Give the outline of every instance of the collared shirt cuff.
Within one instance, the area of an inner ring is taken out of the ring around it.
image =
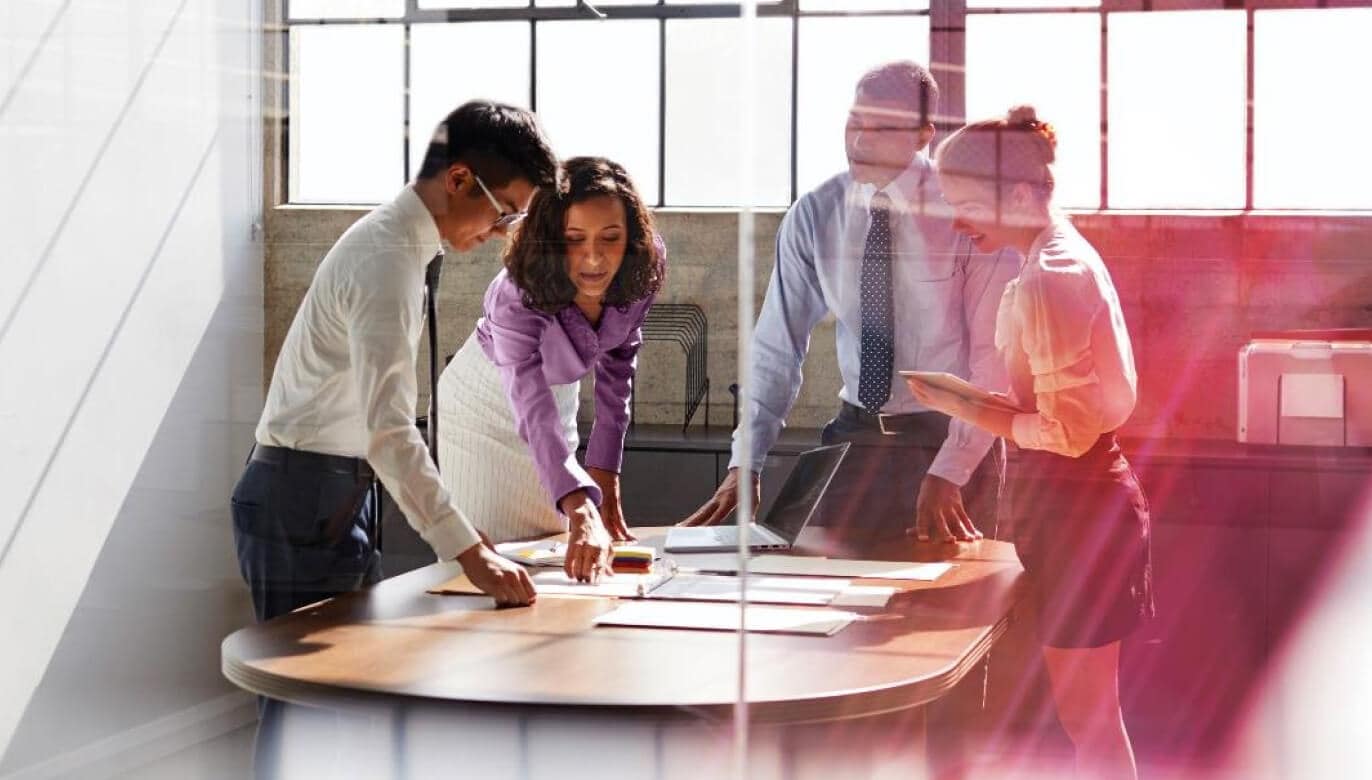
[[[1015,414],[1012,420],[1012,434],[1014,442],[1017,446],[1027,449],[1042,449],[1040,415],[1036,413]]]
[[[976,467],[976,462],[970,465],[960,462],[967,459],[961,451],[956,454],[951,454],[946,449],[939,451],[926,473],[941,478],[959,487],[965,486]]]
[[[440,560],[445,561],[453,560],[460,554],[481,541],[480,537],[471,524],[458,513],[454,512],[427,526],[421,533],[422,537],[433,549]]]
[[[585,466],[620,473],[622,468],[624,436],[622,432],[617,438],[611,433],[602,433],[600,427],[595,427],[592,432],[587,443],[585,459]]]
[[[603,498],[600,488],[580,466],[573,463],[573,467],[569,468],[555,478],[555,484],[550,486],[550,491],[554,499],[554,509],[560,511],[561,500],[570,494],[578,490],[585,490],[593,502],[598,507],[602,505]]]

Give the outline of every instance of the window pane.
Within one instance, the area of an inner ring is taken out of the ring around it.
[[[1246,14],[1242,11],[1124,13],[1111,15],[1109,30],[1109,206],[1115,208],[1244,208],[1245,193]]]
[[[1032,8],[1093,8],[1101,6],[1100,0],[967,0],[966,6],[970,9],[992,9],[996,8],[1009,9]]]
[[[647,203],[658,202],[659,91],[659,26],[656,20],[588,21],[543,22],[538,24],[537,89],[538,113],[557,153],[562,158],[583,155],[605,155],[626,167]]]
[[[967,119],[971,121],[1004,116],[1010,107],[1021,104],[1034,104],[1041,119],[1054,124],[1058,134],[1056,177],[1058,203],[1063,206],[1099,208],[1100,144],[1100,20],[1097,14],[1054,14],[977,15],[968,17],[966,48]]]
[[[418,7],[422,9],[479,9],[502,8],[528,8],[527,0],[419,0]]]
[[[800,0],[799,7],[800,11],[825,11],[829,10],[840,11],[897,10],[927,10],[929,6],[929,0]]]
[[[871,68],[893,60],[908,59],[927,65],[929,54],[929,22],[927,17],[888,16],[871,18],[843,17],[802,18],[799,22],[798,103],[798,192],[808,192],[831,176],[847,169],[844,147],[844,129],[858,79]]]
[[[403,185],[403,26],[350,24],[334,26],[297,26],[290,29],[290,200],[300,202],[376,203],[391,199]]]
[[[755,112],[754,156],[750,163],[755,184],[753,202],[758,205],[786,206],[790,196],[790,68],[777,66],[791,62],[791,20],[782,18],[766,18],[756,21],[756,90],[752,96],[743,96],[739,76],[742,54],[739,21],[727,19],[672,21],[667,25],[666,202],[671,205],[698,206],[728,206],[741,203],[742,165],[737,119],[747,105]]]
[[[1372,36],[1372,9],[1327,9],[1308,11],[1262,11],[1255,14],[1254,135],[1254,206],[1260,208],[1372,208],[1372,145],[1367,144],[1368,128],[1372,126],[1372,103],[1367,100],[1363,83],[1372,71],[1372,50],[1366,43]]]
[[[411,34],[410,172],[412,176],[419,171],[432,132],[446,115],[463,102],[480,97],[528,108],[530,93],[530,27],[527,21],[413,25]]]
[[[364,19],[395,18],[403,16],[405,4],[404,0],[291,0],[289,5],[290,19],[333,19],[360,18]]]

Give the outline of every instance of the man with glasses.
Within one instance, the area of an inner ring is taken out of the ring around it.
[[[441,249],[466,253],[519,221],[536,188],[556,185],[558,164],[532,113],[491,102],[471,102],[458,107],[436,129],[415,182],[351,226],[323,258],[282,345],[255,437],[256,445],[232,496],[235,539],[241,572],[250,587],[256,617],[262,621],[380,579],[373,479],[378,478],[440,560],[457,560],[475,585],[503,606],[527,605],[535,599],[534,586],[523,568],[496,555],[454,506],[416,426],[416,352],[423,324],[422,302],[426,267]],[[277,704],[264,704],[258,747],[258,775],[275,772]]]

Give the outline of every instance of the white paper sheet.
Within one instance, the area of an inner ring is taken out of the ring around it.
[[[499,543],[494,547],[498,553],[508,559],[528,566],[561,568],[564,564],[566,548],[564,543],[546,539],[532,541]]]
[[[651,600],[624,602],[614,610],[596,618],[595,622],[599,625],[733,631],[738,629],[740,622],[739,609],[736,605],[695,602],[670,602]],[[855,613],[841,610],[789,607],[749,606],[745,611],[746,629],[751,632],[783,633],[828,636],[838,632],[860,617]]]
[[[746,591],[748,601],[758,603],[821,606],[829,604],[848,587],[849,581],[840,579],[793,577],[749,577]],[[738,576],[679,573],[650,591],[648,597],[652,599],[665,599],[739,602],[742,592],[742,580]]]
[[[669,573],[617,574],[611,577],[604,577],[597,583],[584,583],[575,581],[560,570],[541,571],[531,575],[538,594],[574,595],[629,598],[640,598],[671,576]]]
[[[829,606],[838,607],[884,608],[897,591],[895,587],[885,586],[850,585],[831,602]]]
[[[763,555],[749,560],[748,569],[751,574],[764,575],[792,575],[820,577],[869,578],[926,581],[934,581],[953,568],[954,564],[942,562],[932,563],[918,563],[891,561],[848,560],[806,556]],[[690,554],[672,556],[680,569],[707,572],[736,573],[739,569],[737,556],[733,554]]]

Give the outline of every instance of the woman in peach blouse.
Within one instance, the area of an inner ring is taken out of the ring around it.
[[[1005,287],[997,318],[996,343],[1007,359],[1011,389],[1005,406],[973,402],[914,378],[906,378],[920,402],[1001,436],[1019,446],[1018,469],[1008,501],[1013,540],[1028,577],[1044,657],[1059,718],[1076,748],[1077,765],[1083,773],[1108,777],[1136,777],[1135,761],[1120,710],[1117,678],[1120,642],[1153,613],[1147,501],[1114,433],[1130,417],[1137,399],[1137,380],[1130,340],[1113,282],[1098,253],[1053,206],[1055,134],[1028,106],[1014,109],[1004,118],[972,123],[944,141],[937,156],[942,191],[956,213],[955,226],[984,251],[1013,247],[1026,258],[1018,276]]]

